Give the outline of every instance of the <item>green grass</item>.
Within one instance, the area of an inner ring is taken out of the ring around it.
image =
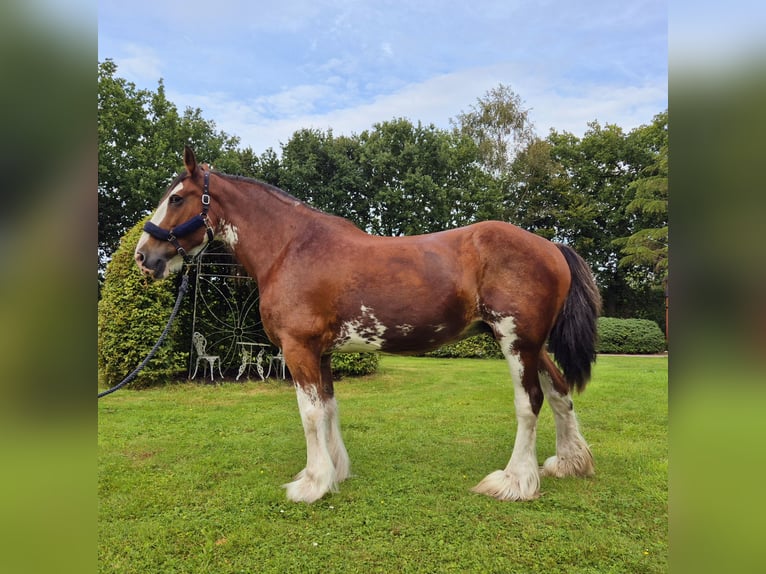
[[[354,474],[339,490],[312,505],[290,503],[280,487],[305,464],[305,444],[293,387],[281,382],[201,386],[190,384],[140,391],[121,391],[99,402],[99,568],[101,572],[167,573],[342,572],[665,572],[668,568],[667,529],[667,357],[600,357],[588,389],[574,399],[582,430],[594,453],[597,475],[593,478],[542,479],[542,497],[530,503],[505,503],[469,492],[489,472],[507,465],[515,432],[512,386],[505,361],[384,357],[377,375],[336,383],[341,422]],[[538,458],[541,462],[556,450],[551,411],[545,405],[538,425]]]

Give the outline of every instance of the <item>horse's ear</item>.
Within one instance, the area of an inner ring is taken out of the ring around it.
[[[184,161],[187,173],[191,175],[195,173],[197,166],[197,162],[195,154],[192,148],[188,146],[185,146],[184,153]]]

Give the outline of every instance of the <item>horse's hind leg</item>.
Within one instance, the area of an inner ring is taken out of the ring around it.
[[[547,356],[542,358],[546,368],[541,368],[539,375],[542,389],[554,414],[556,430],[556,455],[548,458],[545,462],[542,469],[542,475],[559,477],[572,476],[592,476],[594,472],[594,463],[591,451],[580,432],[571,397],[569,392],[562,393],[557,390],[562,388],[561,384],[555,385],[552,377],[559,374],[554,370],[552,374],[550,369],[557,369]]]
[[[284,350],[288,366],[293,376],[299,408],[307,445],[307,460],[305,468],[296,476],[294,481],[284,485],[289,499],[294,501],[311,503],[319,499],[329,491],[336,491],[338,483],[349,476],[349,459],[340,434],[337,404],[334,396],[329,366],[329,357],[323,360],[320,368],[320,359],[307,350],[298,348]]]
[[[539,498],[540,477],[536,453],[536,427],[538,415],[543,401],[543,395],[540,388],[537,370],[538,352],[520,351],[514,347],[516,340],[513,334],[513,324],[509,317],[504,323],[511,322],[502,329],[503,325],[495,326],[501,348],[508,361],[514,385],[514,400],[517,423],[516,437],[511,458],[504,470],[492,472],[473,488],[474,492],[488,495],[501,500],[521,501]]]

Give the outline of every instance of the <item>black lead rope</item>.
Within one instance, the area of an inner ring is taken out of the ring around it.
[[[156,353],[164,341],[180,308],[181,302],[188,288],[189,275],[187,271],[183,276],[176,301],[167,323],[166,327],[155,344],[141,364],[128,375],[123,381],[109,389],[98,394],[98,399],[114,392],[131,382],[146,365]]]

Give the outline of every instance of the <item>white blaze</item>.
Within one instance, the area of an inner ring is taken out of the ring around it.
[[[159,227],[167,213],[169,197],[183,189],[183,182],[179,182],[171,191],[167,198],[162,201],[151,218],[150,221]],[[150,236],[145,230],[141,235],[137,244],[136,251],[140,251],[145,242],[149,240]]]

